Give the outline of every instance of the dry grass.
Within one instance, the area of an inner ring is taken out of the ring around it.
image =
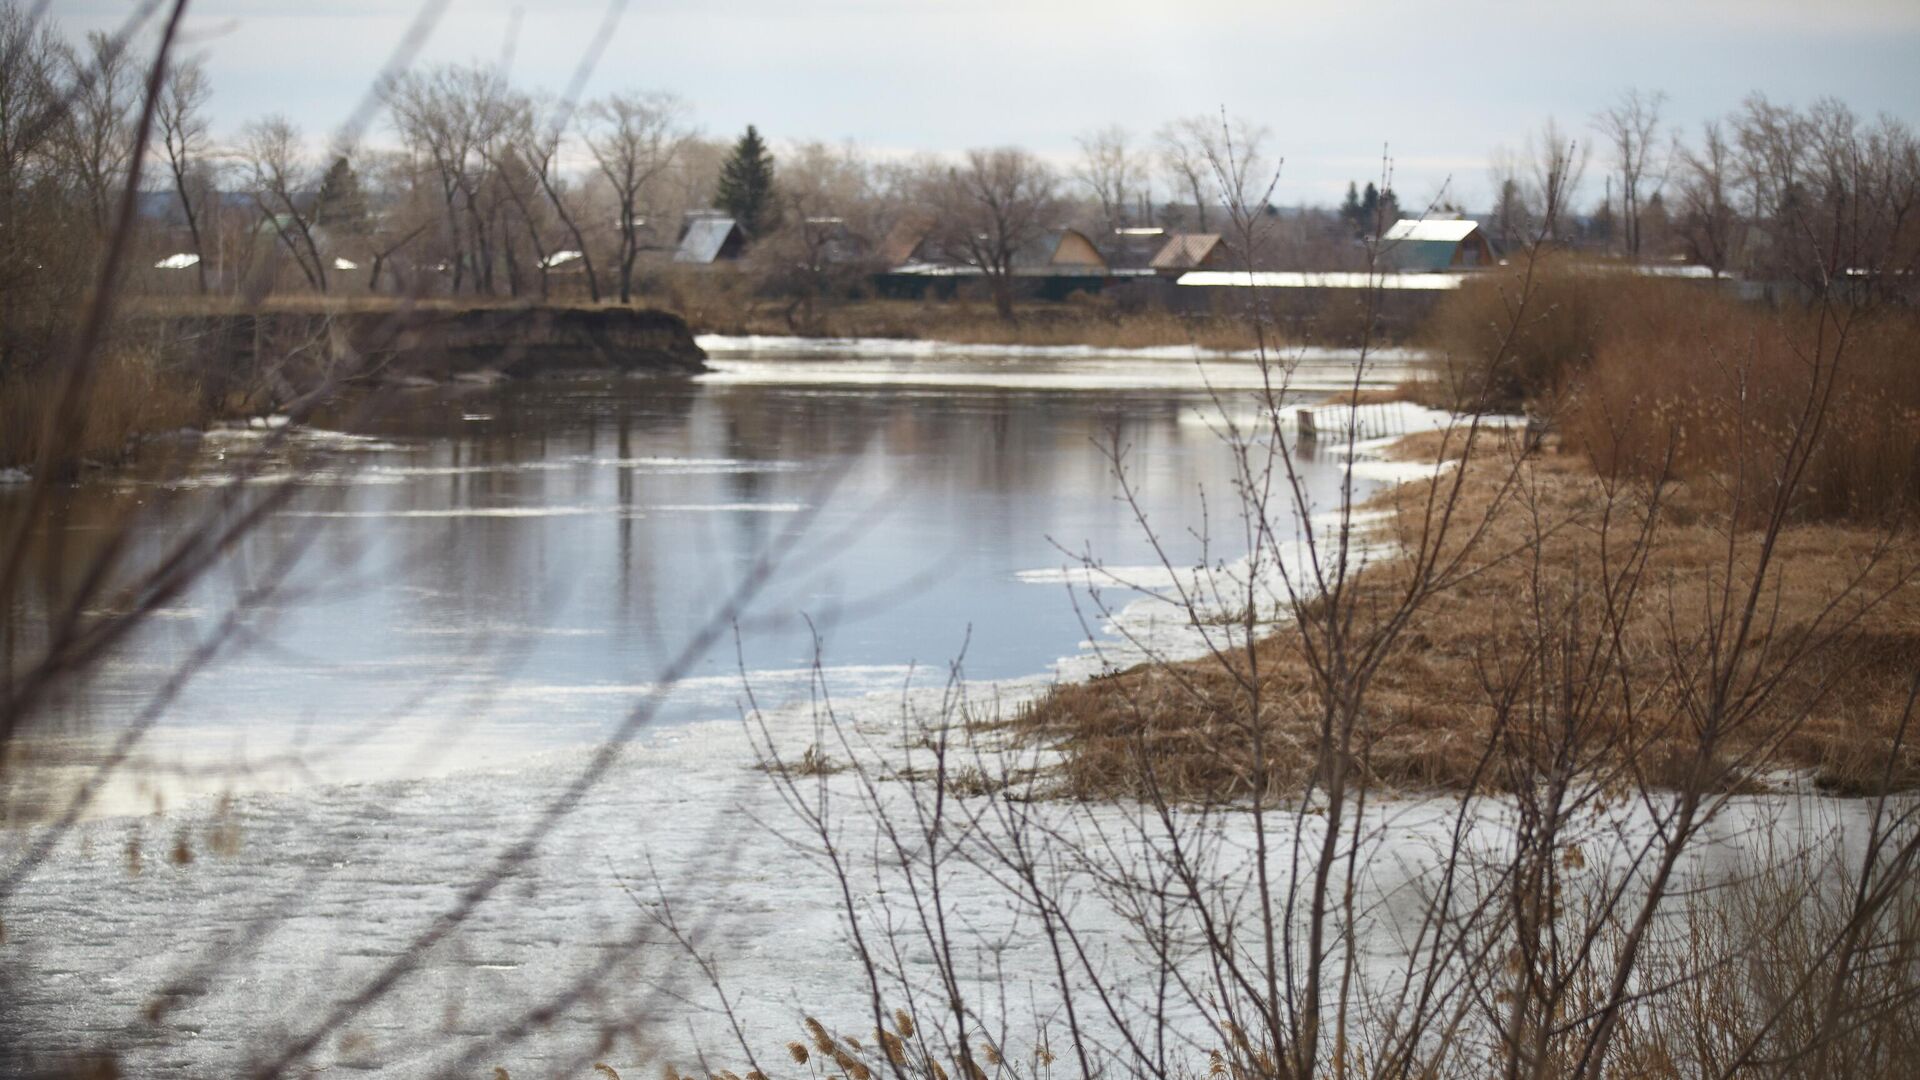
[[[1809,311],[1769,312],[1716,297],[1664,297],[1619,320],[1600,345],[1591,367],[1568,381],[1553,408],[1570,445],[1593,457],[1601,468],[1649,477],[1664,467],[1669,454],[1678,472],[1727,489],[1756,487],[1756,480],[1777,472],[1779,455],[1811,394],[1830,394],[1829,420],[1821,430],[1791,510],[1802,519],[1881,520],[1910,513],[1920,502],[1920,320],[1909,312],[1881,312],[1861,317],[1846,328],[1843,350],[1840,326]]]
[[[619,305],[608,303],[595,304],[583,297],[540,301],[532,298],[476,295],[409,297],[290,292],[273,294],[257,300],[242,296],[220,295],[207,296],[185,295],[130,297],[121,306],[124,314],[139,317],[226,315],[251,315],[267,313],[337,314],[352,313],[387,313],[405,310],[430,312],[487,309],[513,310],[531,307],[587,310]],[[643,303],[630,306],[646,308],[659,306]]]
[[[1519,259],[1513,265],[1473,276],[1459,289],[1445,294],[1423,327],[1418,340],[1436,355],[1425,385],[1413,387],[1422,400],[1459,406],[1485,401],[1486,407],[1514,409],[1552,393],[1572,373],[1590,364],[1611,324],[1620,315],[1643,306],[1649,298],[1682,294],[1699,297],[1706,291],[1693,283],[1650,280],[1610,273],[1554,255],[1544,255],[1531,264]]]
[[[1805,402],[1826,396],[1828,418],[1791,510],[1804,519],[1882,520],[1920,507],[1920,330],[1920,318],[1905,310],[1831,313],[1794,304],[1777,309],[1740,302],[1714,285],[1641,277],[1545,255],[1532,265],[1531,298],[1523,309],[1516,303],[1528,281],[1524,264],[1477,277],[1441,302],[1422,337],[1437,355],[1425,377],[1402,388],[1407,397],[1433,405],[1525,408],[1561,427],[1571,447],[1594,458],[1602,469],[1648,477],[1670,466],[1683,475],[1734,490],[1771,473]]]
[[[1553,451],[1522,465],[1519,489],[1502,497],[1503,453],[1484,453],[1470,465],[1459,520],[1490,516],[1491,528],[1465,552],[1470,573],[1423,605],[1374,680],[1366,699],[1359,764],[1377,783],[1408,789],[1504,786],[1498,772],[1480,768],[1496,723],[1499,687],[1541,692],[1519,660],[1537,645],[1528,597],[1590,607],[1604,544],[1617,561],[1646,509],[1642,496],[1602,484],[1585,459]],[[1085,798],[1144,795],[1150,782],[1175,801],[1217,801],[1245,797],[1262,771],[1279,790],[1297,789],[1310,774],[1320,708],[1299,631],[1289,625],[1246,651],[1174,665],[1144,665],[1104,679],[1057,688],[1018,719],[1024,735],[1065,750],[1059,780],[1065,795]],[[1773,645],[1791,646],[1821,619],[1858,618],[1857,625],[1798,666],[1758,716],[1724,746],[1732,755],[1766,745],[1772,763],[1810,770],[1825,787],[1853,791],[1876,787],[1883,768],[1897,787],[1920,785],[1920,754],[1909,744],[1892,759],[1893,733],[1920,648],[1920,551],[1907,533],[1889,547],[1887,532],[1856,525],[1808,524],[1788,528],[1767,582]],[[1677,754],[1688,736],[1673,677],[1675,666],[1697,661],[1698,635],[1706,622],[1709,585],[1723,568],[1730,542],[1712,489],[1699,486],[1675,494],[1652,537],[1642,599],[1623,633],[1627,671],[1650,697],[1612,722],[1637,728],[1628,735],[1643,776],[1677,779]],[[1395,558],[1366,569],[1350,597],[1361,634],[1393,609],[1407,581],[1408,563]],[[1428,484],[1403,484],[1386,499],[1405,547],[1410,542]],[[1265,761],[1251,760],[1250,724],[1261,723],[1270,750]],[[1734,546],[1742,562],[1752,559],[1753,534],[1735,534]],[[1754,783],[1753,775],[1717,776],[1720,786]],[[1257,719],[1243,678],[1259,687]],[[1432,461],[1429,437],[1408,444]],[[1862,573],[1852,596],[1828,606]],[[1560,523],[1539,539],[1540,522]]]
[[[1737,1075],[1776,1080],[1893,1080],[1907,1076],[1920,1049],[1920,1001],[1912,978],[1920,962],[1920,889],[1910,879],[1893,886],[1885,904],[1863,918],[1850,888],[1860,868],[1835,847],[1778,860],[1759,852],[1746,852],[1726,875],[1687,897],[1676,912],[1676,933],[1660,936],[1648,969],[1671,983],[1628,1014],[1604,1075],[1666,1080],[1703,1075]],[[833,1031],[812,1016],[767,1066],[772,1074],[859,1080],[898,1076],[919,1080],[1046,1076],[1065,1065],[1044,1028],[1030,1034],[1031,1048],[1017,1053],[973,1030],[972,1047],[981,1064],[965,1061],[902,1008],[868,1040]],[[1174,1074],[1259,1080],[1279,1075],[1265,1051],[1228,1020],[1223,1035],[1235,1045],[1194,1054],[1196,1066]],[[686,1074],[669,1065],[662,1071],[667,1080],[767,1080],[753,1069]],[[1467,1077],[1477,1066],[1470,1052],[1448,1056],[1418,1075]],[[1572,1063],[1557,1058],[1528,1076],[1563,1075]],[[1830,944],[1851,939],[1851,962],[1843,968]],[[1599,943],[1602,954],[1620,944],[1616,933]]]
[[[762,770],[786,776],[799,777],[817,777],[834,775],[848,768],[848,764],[835,759],[820,749],[817,744],[809,744],[799,757],[791,761],[764,761],[761,766]]]
[[[895,1008],[887,1019],[892,1023],[875,1029],[870,1040],[831,1030],[812,1016],[804,1017],[804,1038],[785,1043],[783,1058],[803,1076],[841,1080],[872,1080],[876,1077],[907,1077],[913,1080],[987,1080],[988,1076],[1017,1077],[1045,1073],[1056,1061],[1056,1053],[1042,1036],[1029,1054],[1015,1060],[1007,1058],[1002,1049],[977,1028],[971,1031],[967,1050],[945,1048],[927,1035],[907,1010]],[[710,1080],[767,1080],[759,1071],[721,1071],[707,1074]],[[663,1068],[664,1080],[700,1080],[700,1074],[684,1074],[670,1064]]]
[[[1389,404],[1413,400],[1406,385],[1402,385],[1362,388],[1357,391],[1343,391],[1331,394],[1321,400],[1324,404],[1335,405],[1368,405]]]
[[[1622,1075],[1664,1080],[1705,1075],[1745,1075],[1797,1080],[1894,1080],[1910,1076],[1920,1053],[1920,1000],[1914,977],[1920,969],[1920,888],[1909,876],[1892,887],[1885,905],[1850,928],[1855,899],[1850,889],[1861,871],[1837,846],[1775,864],[1748,857],[1737,873],[1686,905],[1684,932],[1659,945],[1648,966],[1664,975],[1686,975],[1651,1007],[1634,1013],[1617,1050]],[[1832,943],[1850,939],[1856,949],[1844,971]],[[1739,1060],[1739,1051],[1749,1046],[1748,1061]]]
[[[76,437],[59,443],[62,450],[85,461],[112,463],[121,460],[140,436],[204,423],[207,417],[196,388],[157,368],[148,351],[122,347],[103,356],[86,394],[83,429]],[[38,460],[47,435],[48,415],[62,383],[56,370],[40,370],[0,380],[0,467],[27,466]],[[64,467],[75,467],[81,462],[69,461]]]

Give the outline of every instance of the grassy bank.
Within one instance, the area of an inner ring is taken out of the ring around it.
[[[1920,751],[1902,730],[1920,647],[1920,546],[1912,528],[1920,492],[1920,321],[1910,311],[1750,306],[1686,283],[1651,281],[1548,262],[1535,268],[1530,294],[1522,267],[1478,279],[1439,309],[1425,336],[1438,355],[1429,375],[1405,391],[1437,405],[1527,410],[1549,433],[1535,446],[1518,437],[1484,438],[1458,474],[1405,485],[1376,502],[1402,555],[1370,564],[1336,601],[1305,601],[1285,624],[1248,625],[1263,640],[1188,663],[1152,664],[1052,693],[1020,719],[1026,738],[1064,750],[1060,787],[1075,798],[1158,793],[1194,802],[1242,798],[1256,790],[1300,791],[1330,767],[1326,716],[1359,712],[1355,742],[1335,755],[1374,783],[1401,789],[1512,789],[1564,766],[1532,755],[1574,753],[1578,770],[1650,785],[1723,791],[1765,787],[1789,769],[1836,793],[1920,786]],[[1350,640],[1378,668],[1339,677],[1358,701],[1329,701],[1324,635]],[[1458,436],[1444,446],[1427,435],[1402,442],[1397,455],[1424,462],[1459,453]],[[1455,522],[1442,543],[1433,541],[1437,505]],[[1580,730],[1546,731],[1574,713]],[[1365,654],[1371,641],[1391,642],[1384,655]]]
[[[250,305],[239,298],[141,298],[124,303],[81,390],[78,427],[57,440],[56,471],[64,476],[89,465],[118,463],[148,435],[307,404],[347,387],[399,376],[441,381],[474,369],[526,376],[604,366],[671,373],[698,371],[701,354],[681,319],[654,309],[565,304],[549,305],[445,299],[403,303],[390,298],[288,296]],[[0,468],[33,467],[47,453],[49,423],[66,381],[57,348],[50,346],[30,352],[13,369],[0,369]]]
[[[1436,405],[1524,410],[1564,430],[1569,448],[1593,459],[1597,468],[1647,478],[1667,469],[1739,479],[1764,476],[1809,405],[1825,412],[1795,513],[1811,517],[1864,519],[1920,506],[1920,315],[1898,305],[1859,309],[1789,304],[1775,309],[1738,301],[1713,284],[1638,277],[1551,257],[1478,276],[1442,303],[1419,336],[1434,357],[1427,377],[1406,388],[1407,395]],[[1516,299],[1531,289],[1523,309]]]
[[[1013,323],[1000,319],[990,303],[961,300],[913,300],[869,299],[821,305],[805,318],[795,314],[788,303],[755,298],[732,282],[704,277],[691,284],[674,284],[637,299],[634,306],[668,311],[683,317],[696,333],[710,334],[939,340],[953,343],[1131,348],[1196,346],[1224,350],[1250,349],[1257,343],[1243,318],[1151,312],[1124,312],[1097,300],[1019,303]],[[152,316],[278,312],[372,312],[398,310],[404,303],[391,297],[322,297],[286,294],[246,306],[222,298],[150,297],[128,305],[133,313]],[[529,302],[504,298],[435,298],[404,301],[406,307],[428,311],[523,307]],[[610,306],[576,298],[539,302],[538,306],[587,309]]]
[[[1525,597],[1555,597],[1583,605],[1592,624],[1604,619],[1591,579],[1641,535],[1651,509],[1645,491],[1607,482],[1579,455],[1554,450],[1527,461],[1514,483],[1503,453],[1468,464],[1460,516],[1488,524],[1442,554],[1462,559],[1455,583],[1420,608],[1372,680],[1360,737],[1362,766],[1376,784],[1408,790],[1505,787],[1502,773],[1486,767],[1487,752],[1512,734],[1501,730],[1511,699],[1552,689],[1522,658],[1539,655],[1541,626]],[[1920,641],[1920,549],[1909,539],[1890,546],[1886,531],[1858,523],[1797,524],[1782,534],[1768,591],[1774,648],[1814,650],[1727,742],[1715,786],[1753,786],[1764,780],[1742,762],[1807,771],[1825,789],[1849,793],[1875,787],[1890,762],[1897,786],[1920,785],[1920,748],[1894,743]],[[1066,751],[1059,777],[1064,793],[1080,799],[1141,795],[1150,781],[1173,799],[1206,801],[1244,797],[1260,775],[1275,791],[1299,790],[1316,762],[1280,748],[1258,758],[1245,730],[1259,723],[1270,748],[1312,747],[1319,717],[1305,636],[1282,626],[1250,649],[1178,664],[1147,664],[1110,677],[1057,688],[1020,718],[1025,735]],[[1621,684],[1642,688],[1647,697],[1610,713],[1607,730],[1591,736],[1620,765],[1657,780],[1680,781],[1691,745],[1680,668],[1698,661],[1713,613],[1714,580],[1731,544],[1749,550],[1761,539],[1753,530],[1731,530],[1711,491],[1699,486],[1664,494],[1645,552],[1645,588],[1660,590],[1660,601],[1637,604],[1620,630]],[[1349,597],[1360,637],[1376,630],[1408,587],[1412,568],[1405,558],[1379,562],[1360,574]],[[1449,481],[1404,484],[1379,502],[1388,535],[1411,545],[1434,483]],[[1424,435],[1403,445],[1405,456],[1428,457],[1437,447]],[[1830,625],[1849,628],[1829,641],[1813,631]]]

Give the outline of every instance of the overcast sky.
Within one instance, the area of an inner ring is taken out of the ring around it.
[[[1885,112],[1920,127],[1920,0],[1452,0],[1448,2],[1313,3],[1170,0],[629,0],[588,89],[668,89],[685,99],[706,134],[730,136],[752,121],[771,139],[850,140],[881,154],[1015,143],[1068,163],[1077,133],[1117,122],[1144,136],[1170,117],[1225,109],[1267,126],[1286,163],[1277,202],[1325,201],[1379,173],[1382,146],[1393,156],[1399,190],[1424,201],[1450,177],[1460,198],[1478,208],[1488,187],[1485,161],[1550,115],[1584,136],[1591,116],[1629,86],[1666,91],[1672,119],[1690,129],[1756,91],[1795,105],[1834,95],[1866,115]],[[420,8],[402,0],[195,0],[189,14],[190,50],[204,54],[215,89],[215,127],[225,132],[264,112],[284,112],[318,140],[348,116]],[[450,0],[419,61],[507,61],[516,83],[559,90],[608,14],[607,0]],[[70,32],[113,26],[136,6],[131,0],[52,0],[49,10]]]

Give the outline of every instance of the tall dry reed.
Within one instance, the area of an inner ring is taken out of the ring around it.
[[[1816,310],[1770,310],[1684,290],[1638,290],[1633,307],[1611,311],[1590,366],[1565,376],[1557,409],[1569,447],[1590,455],[1601,471],[1653,475],[1670,455],[1675,472],[1691,481],[1736,493],[1774,474],[1783,443],[1799,420],[1811,395],[1826,396],[1831,420],[1814,431],[1804,479],[1794,494],[1793,511],[1801,520],[1873,520],[1909,512],[1920,503],[1920,319],[1909,311],[1875,310],[1840,325]],[[1833,356],[1845,336],[1844,353]]]
[[[51,436],[67,469],[88,461],[109,462],[121,459],[140,436],[203,423],[209,418],[196,388],[175,375],[161,370],[147,350],[120,347],[104,355],[92,377],[79,429],[55,435],[49,431],[51,404],[59,390],[61,373],[58,369],[43,369],[14,375],[0,381],[0,468],[27,466],[37,461]]]

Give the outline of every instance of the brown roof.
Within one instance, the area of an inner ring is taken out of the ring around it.
[[[1106,270],[1106,260],[1088,237],[1076,229],[1066,228],[1054,233],[1052,247],[1046,262],[1054,266],[1080,266]]]
[[[893,267],[913,261],[931,229],[931,221],[923,216],[909,215],[896,222],[883,240],[879,250],[879,256],[884,266]]]
[[[1221,237],[1217,234],[1176,234],[1170,238],[1149,263],[1152,268],[1158,270],[1178,270],[1195,268],[1204,264],[1215,252],[1221,243]]]

